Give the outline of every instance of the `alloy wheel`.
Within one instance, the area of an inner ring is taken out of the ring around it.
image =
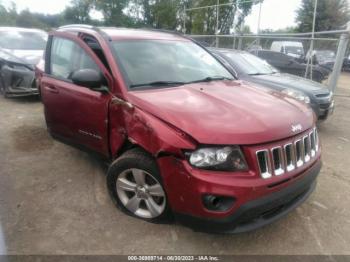
[[[147,172],[143,170],[134,168],[123,171],[118,177],[116,184],[116,189],[119,199],[126,209],[135,215],[142,218],[149,218],[147,219],[155,218],[162,214],[165,209],[166,205],[166,198],[165,193],[160,183],[157,179]]]

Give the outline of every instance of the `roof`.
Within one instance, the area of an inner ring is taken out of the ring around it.
[[[132,39],[148,39],[167,40],[186,41],[186,39],[179,34],[178,34],[171,32],[167,32],[159,30],[145,29],[135,29],[125,28],[105,27],[101,27],[103,28],[98,28],[106,34],[113,39],[119,39],[123,38]]]
[[[170,31],[151,29],[136,29],[128,28],[106,27],[94,27],[94,26],[75,24],[77,25],[71,25],[63,26],[58,29],[61,31],[70,30],[79,31],[79,29],[84,30],[82,31],[91,30],[101,34],[106,35],[110,38],[114,40],[115,39],[136,39],[165,40],[188,41],[190,41],[179,33],[174,32]]]

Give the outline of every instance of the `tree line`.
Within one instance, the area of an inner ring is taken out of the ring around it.
[[[18,12],[14,3],[9,7],[5,8],[0,1],[0,26],[13,26],[41,28],[46,30],[58,27],[62,25],[76,23],[108,26],[131,27],[148,27],[165,29],[183,31],[185,25],[186,33],[205,34],[213,34],[217,31],[216,22],[216,8],[211,8],[189,11],[185,14],[184,9],[217,4],[217,0],[71,0],[70,5],[66,7],[64,11],[59,14],[50,15],[31,12],[30,10],[25,10]],[[264,0],[256,0],[249,2],[245,1],[239,5],[240,13],[235,12],[235,4],[238,0],[220,0],[220,4],[226,4],[233,3],[219,8],[219,24],[218,29],[221,34],[228,34],[234,25],[238,28],[245,18],[250,12],[253,5]],[[103,15],[103,19],[99,21],[90,16],[92,11],[100,11]],[[235,18],[235,13],[239,16]]]
[[[61,13],[52,15],[32,12],[29,10],[18,11],[14,2],[8,7],[3,6],[0,1],[0,26],[13,26],[37,28],[48,30],[67,24],[72,24],[76,23],[103,26],[135,27],[138,28],[147,27],[183,31],[185,26],[187,34],[214,34],[217,30],[221,34],[227,34],[231,33],[233,29],[239,30],[246,16],[249,15],[253,6],[264,0],[239,1],[239,12],[236,12],[235,8],[237,0],[220,0],[220,4],[234,3],[231,5],[226,5],[220,6],[219,11],[218,28],[217,25],[217,12],[216,8],[211,8],[187,11],[185,16],[184,10],[197,7],[214,5],[218,2],[215,0],[71,0],[70,5],[65,8]],[[318,6],[316,24],[316,31],[338,29],[350,20],[348,4],[348,0],[318,0]],[[302,0],[301,6],[297,11],[295,25],[286,29],[286,31],[293,32],[310,32],[312,29],[312,19],[315,0]],[[92,11],[100,11],[103,15],[103,20],[97,20],[91,16]],[[249,28],[245,27],[244,30],[249,32]],[[271,29],[264,32],[273,32]]]

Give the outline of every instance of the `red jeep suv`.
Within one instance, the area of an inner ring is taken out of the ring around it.
[[[40,74],[40,87],[48,129],[54,138],[100,154],[110,161],[107,177],[107,188],[116,206],[129,215],[153,222],[169,221],[173,217],[197,230],[216,232],[243,232],[263,226],[281,217],[303,202],[313,191],[321,166],[319,141],[315,124],[315,117],[311,109],[301,102],[275,91],[255,87],[234,79],[225,66],[202,47],[190,39],[180,35],[163,31],[105,28],[77,25],[63,26],[50,34],[45,56],[45,72]]]

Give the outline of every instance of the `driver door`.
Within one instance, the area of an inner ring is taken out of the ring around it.
[[[45,116],[48,128],[52,134],[69,142],[82,145],[87,148],[100,153],[108,157],[109,152],[108,139],[108,106],[111,98],[109,94],[105,94],[73,83],[70,78],[73,72],[80,69],[93,69],[100,72],[106,79],[107,84],[110,88],[112,84],[112,79],[109,73],[101,62],[86,44],[76,36],[69,33],[56,32],[50,37],[46,54],[46,58],[45,73],[42,79],[42,95],[45,111]]]

